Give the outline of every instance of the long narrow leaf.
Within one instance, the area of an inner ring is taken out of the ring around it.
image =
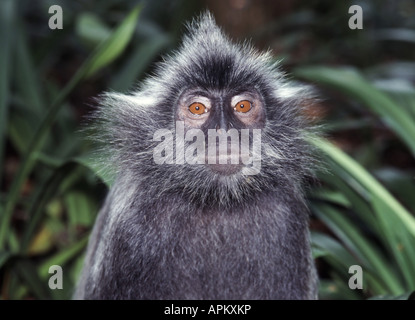
[[[73,244],[69,247],[62,250],[55,255],[44,262],[37,269],[39,274],[42,279],[45,279],[48,275],[48,271],[51,265],[56,265],[63,266],[72,259],[83,250],[86,246],[88,242],[89,236],[85,236],[85,237],[81,239],[77,242]]]
[[[0,248],[4,248],[9,230],[8,226],[22,185],[34,166],[36,158],[36,154],[39,152],[43,145],[44,140],[58,112],[61,108],[63,102],[69,94],[80,82],[84,78],[91,75],[110,62],[125,49],[126,45],[131,38],[134,27],[140,11],[139,6],[134,9],[113,33],[81,67],[61,92],[52,104],[47,114],[34,135],[17,174],[13,181],[7,201],[5,210],[0,217]]]
[[[357,258],[358,256],[358,264],[364,269],[365,273],[377,274],[380,281],[384,283],[383,287],[387,287],[392,294],[399,294],[404,291],[404,287],[398,283],[400,279],[395,276],[389,264],[380,253],[373,244],[370,243],[347,218],[329,206],[320,204],[320,205],[312,205],[313,210],[318,216],[346,245]],[[377,294],[381,294],[383,292],[374,292]]]
[[[111,82],[111,88],[115,91],[128,91],[143,74],[150,64],[161,51],[170,43],[170,39],[162,33],[157,34],[151,39],[137,45],[135,49],[126,61],[119,73],[114,76]]]
[[[342,270],[341,273],[346,276],[348,268],[352,265],[358,264],[358,261],[337,241],[325,234],[317,232],[312,232],[311,236],[313,248],[316,248],[326,253],[323,259],[329,260],[331,264],[335,266],[337,270]]]
[[[76,166],[76,163],[69,162],[59,167],[51,176],[45,183],[37,192],[31,205],[28,212],[28,221],[25,226],[23,233],[22,239],[20,245],[20,252],[25,253],[29,246],[31,240],[42,218],[45,211],[44,208],[48,200],[55,194],[58,189],[58,187],[64,177],[69,173],[73,171]]]
[[[35,120],[38,120],[38,118],[44,111],[46,107],[44,99],[42,95],[41,84],[40,80],[38,77],[37,71],[34,66],[25,34],[22,25],[18,24],[16,32],[17,32],[16,43],[16,85],[26,107],[28,109],[36,115]],[[32,116],[28,118],[31,120]]]
[[[359,184],[366,189],[370,191],[369,193],[378,200],[381,205],[390,210],[389,212],[399,218],[407,230],[415,237],[415,218],[368,172],[358,163],[342,151],[334,146],[326,140],[320,138],[312,137],[309,141],[322,151],[332,160],[349,173],[352,178]]]
[[[101,164],[94,159],[92,154],[88,154],[88,155],[77,157],[73,160],[76,162],[84,166],[90,170],[109,188],[114,183],[115,177],[115,173],[110,170],[109,170],[103,166],[99,166]]]
[[[8,116],[8,107],[10,76],[11,54],[10,55],[11,50],[13,30],[15,1],[13,0],[5,0],[0,2],[0,41],[1,45],[0,56],[0,129],[0,168],[3,168],[5,140],[6,136],[6,128]],[[0,170],[0,182],[2,177],[2,170]]]
[[[47,286],[47,282],[41,280],[36,270],[34,263],[27,259],[20,259],[16,261],[15,266],[16,270],[19,275],[29,286],[31,290],[35,295],[39,299],[50,299],[51,296],[49,288]]]
[[[10,257],[11,259],[12,255],[10,252],[4,251],[0,251],[0,270],[1,268],[9,259]]]
[[[415,246],[414,248],[415,238],[405,228],[397,217],[391,213],[389,208],[383,206],[377,198],[373,199],[373,204],[377,214],[378,219],[383,231],[381,237],[389,248],[396,260],[405,279],[406,289],[413,290],[415,289]]]
[[[109,64],[121,54],[124,50],[132,37],[139,14],[141,10],[141,6],[137,6],[127,17],[118,28],[114,31],[110,37],[99,46],[97,51],[95,55],[93,55],[89,62],[86,66],[86,78],[92,75],[103,67]]]
[[[414,288],[415,282],[415,277],[414,273],[415,265],[415,250],[412,245],[415,241],[415,218],[384,188],[378,181],[356,162],[347,155],[326,141],[319,139],[311,139],[314,144],[323,151],[338,168],[336,172],[340,173],[344,180],[354,186],[358,186],[358,189],[364,188],[366,192],[363,192],[367,202],[371,205],[377,226],[376,230],[377,235],[391,252],[397,263],[400,272],[405,281],[404,286],[400,292],[394,291],[393,294],[399,294],[405,289],[410,290]],[[382,266],[377,269],[383,270]]]
[[[356,70],[348,69],[335,69],[327,67],[309,67],[307,68],[301,68],[296,70],[295,74],[300,77],[308,80],[315,81],[334,88],[346,93],[350,96],[360,100],[375,113],[381,116],[383,120],[407,145],[415,157],[415,123],[413,119],[406,109],[402,108],[385,94],[379,90],[363,78]]]
[[[318,178],[325,183],[335,188],[341,192],[345,196],[346,196],[350,203],[352,208],[359,213],[359,217],[366,223],[371,226],[376,226],[376,221],[370,206],[366,201],[367,195],[366,191],[363,190],[365,194],[363,195],[361,194],[362,188],[353,188],[346,183],[343,179],[342,169],[333,162],[331,161],[326,161],[330,168],[331,173],[319,172],[318,174]]]

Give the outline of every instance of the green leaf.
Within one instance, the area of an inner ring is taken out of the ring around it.
[[[360,218],[366,223],[371,226],[376,226],[376,221],[371,208],[367,201],[368,196],[366,191],[362,187],[358,185],[344,173],[344,170],[334,162],[327,159],[326,163],[330,169],[330,173],[324,172],[318,172],[318,176],[319,180],[334,188],[342,193],[348,200],[353,210],[358,213]]]
[[[314,204],[312,207],[312,211],[318,215],[318,216],[345,245],[358,260],[356,264],[360,265],[366,273],[364,274],[370,273],[377,276],[378,281],[383,283],[382,287],[388,288],[390,292],[397,294],[401,293],[403,289],[388,263],[374,245],[368,241],[353,223],[343,215],[332,207],[320,204],[318,205]]]
[[[413,294],[413,292],[407,292],[407,293],[399,295],[393,295],[387,294],[383,295],[379,295],[371,297],[369,300],[414,300],[412,299],[411,298],[411,294]]]
[[[13,181],[4,212],[0,217],[0,249],[5,247],[5,243],[8,238],[9,229],[9,223],[22,186],[25,180],[33,168],[38,153],[42,147],[45,139],[64,101],[69,94],[80,82],[84,78],[91,75],[110,62],[117,57],[126,46],[132,35],[141,6],[137,6],[113,33],[81,67],[72,78],[55,99],[50,107],[48,112],[38,128],[35,132],[24,157],[21,165]]]
[[[399,282],[397,278],[392,276],[392,270],[385,269],[387,264],[377,261],[374,266],[381,274],[381,278],[387,282],[392,294],[400,294],[405,288],[410,289],[414,288],[415,251],[413,247],[415,240],[415,219],[383,186],[361,166],[346,154],[323,139],[310,139],[311,143],[321,149],[324,153],[334,164],[335,171],[349,186],[357,191],[370,205],[375,219],[368,225],[390,250],[398,264],[400,273],[394,273],[398,276],[403,274],[405,282],[404,287],[400,288],[397,286]],[[353,226],[344,221],[341,217],[336,217],[336,228],[341,229],[345,232]],[[368,258],[374,253],[372,249],[365,250],[365,257]],[[355,241],[359,239],[358,235],[348,234],[349,239]],[[361,214],[357,209],[356,214]],[[387,276],[390,272],[391,277]]]
[[[343,270],[343,274],[347,276],[347,271],[351,265],[359,264],[355,257],[354,257],[337,241],[325,234],[317,232],[311,232],[311,238],[313,247],[313,251],[317,249],[321,251],[325,252],[324,259],[327,260],[339,270]]]
[[[48,275],[48,271],[51,265],[56,265],[63,266],[67,264],[70,260],[76,257],[77,255],[82,253],[88,243],[89,235],[76,242],[70,246],[60,251],[56,254],[42,263],[37,269],[39,274],[42,279],[46,279]]]
[[[9,97],[10,75],[11,56],[12,38],[13,40],[15,1],[13,0],[5,0],[0,2],[0,41],[1,45],[0,56],[0,130],[0,168],[3,168],[4,164],[4,153],[6,134],[8,115]],[[3,170],[0,170],[0,182],[2,178],[1,176]]]
[[[326,189],[320,188],[316,190],[312,190],[310,194],[313,198],[316,198],[323,201],[333,203],[337,205],[349,208],[351,207],[351,204],[349,200],[343,193],[337,191],[333,191]]]
[[[112,62],[115,59],[123,52],[130,40],[134,32],[138,16],[141,10],[141,6],[137,6],[113,33],[110,37],[99,46],[96,53],[92,57],[89,62],[86,66],[86,77],[89,77],[98,71],[98,70]]]
[[[15,262],[14,266],[20,278],[28,285],[30,289],[37,299],[50,299],[51,297],[50,290],[47,285],[48,281],[42,281],[39,276],[36,270],[34,263],[27,259],[19,259]]]
[[[0,270],[4,264],[12,257],[12,253],[5,251],[0,251]]]
[[[14,146],[20,154],[24,154],[28,148],[28,146],[33,135],[33,127],[36,127],[37,122],[39,119],[33,111],[22,108],[14,103],[14,107],[10,110],[9,119],[8,134],[10,139]]]
[[[64,177],[70,173],[76,168],[76,164],[72,162],[68,162],[59,167],[54,171],[46,182],[41,186],[39,188],[36,193],[28,211],[28,221],[25,226],[23,232],[22,239],[20,243],[20,252],[24,253],[26,252],[35,232],[45,213],[46,212],[45,207],[46,203],[55,195],[58,190],[58,188]]]
[[[67,210],[69,218],[69,222],[71,226],[91,226],[95,219],[95,214],[97,210],[93,203],[90,199],[88,195],[82,192],[76,191],[71,191],[65,194],[64,199],[65,206]]]
[[[322,300],[361,300],[362,296],[358,294],[360,290],[356,291],[350,289],[345,281],[336,275],[332,275],[334,279],[330,280],[321,279],[319,287],[319,299]]]
[[[342,151],[334,146],[326,140],[320,138],[312,137],[308,140],[319,149],[338,165],[346,171],[358,186],[359,185],[366,190],[369,197],[375,197],[379,202],[379,204],[388,209],[390,213],[394,215],[400,219],[407,230],[415,237],[415,218],[368,172],[358,163]]]
[[[405,279],[406,288],[411,290],[415,289],[415,250],[414,245],[415,241],[415,237],[410,234],[400,220],[386,207],[378,199],[374,198],[373,203],[381,228],[381,238],[389,248],[396,260]]]
[[[407,205],[411,212],[415,212],[415,189],[414,178],[404,170],[394,167],[384,167],[375,171],[374,174],[391,192],[399,196],[399,198],[403,203]]]
[[[76,31],[79,36],[85,42],[89,45],[95,46],[107,39],[111,34],[111,30],[96,14],[88,12],[83,12],[77,17],[76,26]]]
[[[375,37],[380,40],[384,40],[403,41],[413,43],[415,43],[415,32],[413,29],[407,28],[387,28],[383,29],[378,29],[375,34]]]
[[[383,120],[407,145],[415,157],[415,123],[409,113],[398,104],[363,78],[360,73],[353,69],[337,69],[326,67],[306,67],[295,70],[295,75],[305,79],[326,85],[334,88],[345,93],[350,97],[356,98],[361,101],[374,112],[380,116]]]
[[[127,59],[119,73],[115,75],[112,79],[110,87],[115,91],[128,91],[136,81],[140,78],[151,63],[160,52],[163,49],[170,43],[170,39],[163,34],[157,33],[154,37],[142,43],[138,44]]]
[[[27,111],[32,112],[37,116],[33,119],[37,120],[45,110],[46,106],[43,96],[41,94],[41,82],[38,76],[38,73],[34,66],[28,45],[28,42],[24,33],[23,26],[19,23],[16,33],[17,33],[16,38],[16,72],[15,70],[16,77],[15,81],[18,92],[21,96],[23,100],[23,104]],[[30,120],[33,117],[29,117]]]
[[[115,180],[115,173],[107,168],[107,167],[102,165],[98,162],[96,160],[92,154],[82,156],[74,158],[74,161],[84,166],[92,171],[101,181],[105,183],[108,188],[110,188],[114,182]]]

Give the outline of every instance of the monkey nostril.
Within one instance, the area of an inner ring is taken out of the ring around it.
[[[217,128],[217,133],[220,135],[225,135],[226,134],[226,130],[222,128],[218,129]]]

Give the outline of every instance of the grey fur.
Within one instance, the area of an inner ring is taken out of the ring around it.
[[[74,298],[79,299],[315,299],[317,295],[317,278],[311,254],[308,227],[308,213],[302,189],[304,178],[309,175],[313,158],[304,138],[311,130],[299,112],[304,99],[310,99],[310,92],[304,87],[296,87],[286,80],[268,53],[259,53],[246,43],[238,45],[231,42],[216,25],[211,15],[207,13],[189,25],[189,35],[184,38],[181,48],[159,65],[154,76],[147,79],[136,92],[129,94],[108,93],[102,96],[102,106],[94,117],[98,133],[95,138],[106,145],[101,151],[102,161],[117,172],[117,178],[97,219],[90,241],[82,274]],[[250,88],[260,93],[264,102],[266,118],[263,130],[262,167],[260,173],[253,176],[216,174],[204,165],[156,165],[151,156],[156,143],[152,139],[156,129],[174,128],[176,105],[181,94],[190,88],[200,88],[227,93],[240,87]]]

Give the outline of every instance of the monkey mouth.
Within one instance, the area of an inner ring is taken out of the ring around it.
[[[206,166],[211,170],[216,173],[223,175],[232,175],[238,173],[242,170],[243,166],[240,157],[228,154],[224,155],[223,154],[221,158],[218,153],[216,156],[206,156],[205,160]]]

